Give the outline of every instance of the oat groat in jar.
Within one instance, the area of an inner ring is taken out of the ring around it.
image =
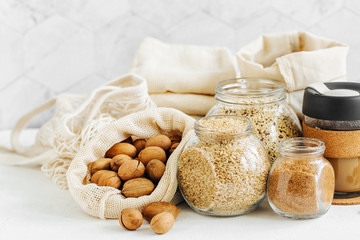
[[[294,111],[285,101],[285,87],[282,82],[274,80],[257,78],[240,78],[238,79],[226,80],[219,82],[216,88],[216,104],[209,112],[206,116],[217,115],[231,115],[244,116],[251,119],[253,127],[253,133],[264,145],[270,157],[272,164],[279,155],[278,150],[279,142],[284,139],[301,136],[301,127],[300,122]]]
[[[195,130],[196,136],[190,139],[179,158],[178,167],[178,179],[180,186],[181,193],[186,201],[193,209],[202,214],[220,216],[242,215],[252,211],[258,206],[265,196],[267,179],[270,168],[270,163],[267,152],[258,139],[251,134],[252,129],[250,118],[224,115],[222,116],[214,116],[202,118],[195,122]]]

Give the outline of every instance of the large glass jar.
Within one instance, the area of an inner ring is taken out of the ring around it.
[[[251,120],[245,117],[224,115],[222,116],[214,116],[201,118],[195,122],[195,136],[189,140],[179,158],[178,167],[178,179],[181,192],[185,200],[193,209],[202,214],[220,216],[242,215],[252,211],[258,206],[265,196],[267,179],[270,168],[270,163],[267,152],[259,140],[251,134],[252,129],[251,124]]]
[[[271,164],[279,156],[278,151],[279,142],[284,139],[301,136],[301,127],[299,119],[291,107],[285,101],[285,87],[282,82],[274,80],[257,78],[240,78],[238,79],[226,80],[219,82],[216,88],[216,105],[208,112],[207,116],[216,115],[230,115],[245,116],[251,119],[253,126],[253,133],[264,145],[270,157]]]
[[[331,165],[323,156],[325,148],[325,144],[320,140],[312,138],[303,138],[294,138],[281,141],[280,146],[280,156],[272,166],[269,176],[267,189],[269,204],[275,212],[282,216],[296,219],[313,218],[318,217],[326,213],[331,205],[333,199],[335,184],[335,178],[334,171]]]

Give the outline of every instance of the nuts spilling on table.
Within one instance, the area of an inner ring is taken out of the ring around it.
[[[162,212],[167,212],[171,213],[174,217],[175,220],[181,211],[181,210],[177,208],[174,204],[166,202],[155,202],[147,205],[142,209],[143,216],[146,221],[150,222],[153,217],[158,214]]]
[[[91,175],[90,183],[94,183],[100,186],[105,186],[117,188],[121,190],[121,194],[126,197],[138,197],[151,194],[165,172],[167,158],[175,149],[179,144],[181,140],[181,136],[173,136],[169,137],[163,134],[159,134],[147,139],[136,139],[134,142],[131,137],[121,142],[114,144],[111,148],[106,151],[104,158],[100,158],[89,165],[89,171]]]
[[[147,220],[150,224],[150,226],[155,233],[159,234],[163,234],[169,231],[172,227],[176,218],[181,211],[181,210],[177,208],[174,204],[166,202],[154,202],[149,204],[143,208],[142,213],[138,209],[127,208],[122,211],[119,218],[119,222],[121,226],[125,229],[130,230],[135,230],[141,226],[143,222],[143,218]]]
[[[171,213],[165,212],[163,212],[158,214],[153,217],[150,223],[151,228],[153,229],[155,233],[159,234],[163,234],[169,231],[172,227],[174,223],[174,217]]]
[[[128,230],[135,230],[141,226],[143,222],[143,217],[140,211],[136,209],[128,208],[127,208],[123,210],[122,211],[119,218],[119,222],[122,227]]]

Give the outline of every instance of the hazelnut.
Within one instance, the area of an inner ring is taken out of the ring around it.
[[[154,136],[150,138],[146,141],[146,145],[145,146],[146,148],[152,146],[156,146],[160,147],[165,151],[166,151],[170,148],[171,144],[171,142],[170,138],[165,135],[160,134],[155,136]]]
[[[146,166],[146,170],[145,170],[148,177],[151,180],[155,183],[157,183],[161,178],[162,177],[166,167],[164,163],[161,161],[157,159],[152,159]]]
[[[129,143],[117,143],[111,147],[105,154],[105,157],[109,158],[113,158],[115,156],[120,154],[124,154],[129,156],[132,158],[134,158],[136,156],[137,152],[136,148],[131,144]]]
[[[90,172],[92,176],[95,172],[96,172],[100,170],[110,170],[110,163],[111,159],[109,158],[101,158],[95,161],[91,164],[91,168]]]
[[[124,181],[135,178],[143,176],[145,172],[145,167],[143,163],[137,160],[130,160],[125,162],[119,167],[118,172],[119,177]]]
[[[90,182],[93,183],[98,184],[98,182],[100,178],[102,175],[103,174],[109,171],[110,170],[100,170],[96,172],[91,176]]]
[[[151,181],[145,178],[136,178],[128,180],[124,184],[121,193],[126,197],[138,197],[149,194],[154,190],[155,186]]]
[[[147,147],[140,152],[138,158],[139,156],[140,161],[145,165],[153,159],[157,159],[165,163],[167,158],[166,159],[166,154],[164,150],[161,148],[157,146],[150,146],[152,147]]]
[[[137,154],[138,153],[145,148],[146,140],[144,139],[138,139],[134,141],[133,144],[137,150]]]
[[[108,186],[116,188],[119,188],[121,184],[121,181],[119,177],[116,173],[117,172],[109,171],[107,172],[102,174],[98,181],[98,185],[101,186]]]
[[[127,208],[123,210],[122,210],[119,218],[119,222],[121,226],[125,229],[130,230],[135,230],[141,226],[143,221],[143,217],[140,211],[136,209],[131,208]]]
[[[143,207],[142,212],[143,216],[146,221],[150,222],[153,217],[158,214],[163,212],[167,212],[171,213],[174,217],[176,219],[181,210],[177,208],[174,204],[167,202],[153,202]]]
[[[117,172],[119,167],[126,161],[132,160],[133,159],[129,156],[124,154],[121,154],[114,156],[110,162],[110,165],[112,170]]]
[[[153,217],[150,223],[150,227],[152,228],[155,233],[159,234],[163,234],[169,231],[172,227],[174,223],[174,217],[171,213],[167,212],[163,212],[158,214]]]

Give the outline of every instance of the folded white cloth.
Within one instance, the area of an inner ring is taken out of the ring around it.
[[[130,72],[136,73],[142,76],[147,80],[150,93],[163,93],[167,92],[205,94],[213,94],[217,83],[222,80],[236,77],[236,73],[235,60],[227,47],[216,47],[185,45],[179,45],[167,44],[152,38],[145,38],[141,43],[136,53],[131,65]]]
[[[245,77],[254,77],[269,78],[279,80],[285,83],[288,95],[288,101],[301,119],[302,115],[302,101],[303,89],[312,83],[317,82],[342,81],[346,81],[346,58],[348,51],[348,45],[305,32],[286,32],[284,33],[263,35],[251,43],[243,47],[237,54],[237,60],[240,71],[240,76]]]
[[[320,81],[321,82],[340,80],[344,80],[346,76],[346,58],[348,50],[348,45],[328,39],[316,36],[306,32],[285,32],[287,33],[272,34],[264,35],[241,49],[237,54],[237,58],[241,76],[252,77],[262,77],[271,78],[283,81],[286,85],[287,90],[290,92],[303,89],[311,83]]]
[[[190,94],[168,93],[150,94],[150,97],[153,101],[159,107],[168,107],[177,109],[189,115],[197,115],[198,117],[206,115],[209,110],[213,107],[215,103],[215,99],[213,95]]]

